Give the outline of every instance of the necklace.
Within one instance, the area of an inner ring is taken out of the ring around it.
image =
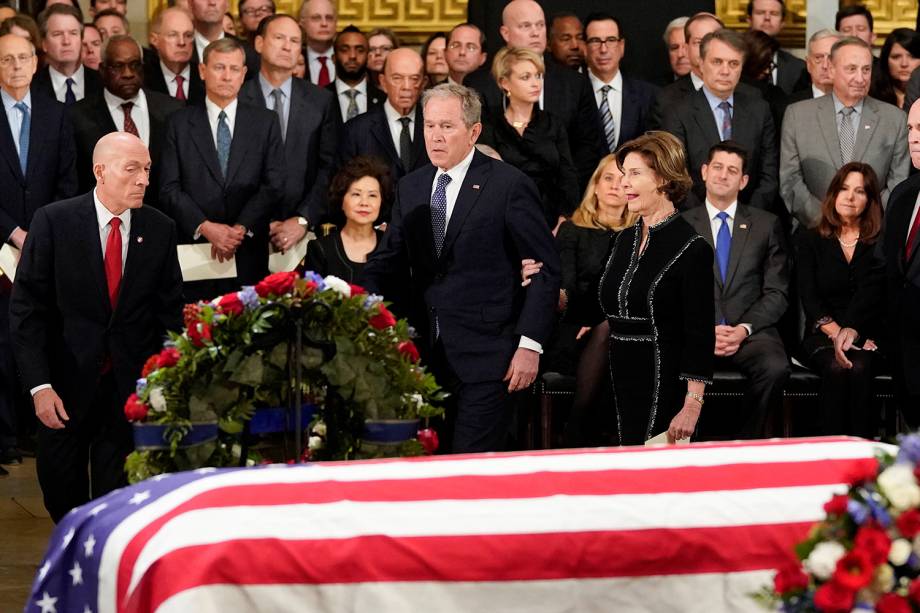
[[[529,124],[529,121],[516,121],[512,120],[511,122],[512,126],[516,129],[521,129],[525,127]]]
[[[842,237],[838,237],[838,243],[845,248],[852,248],[856,246],[859,241],[860,236],[857,234],[854,240],[850,243],[843,241]]]

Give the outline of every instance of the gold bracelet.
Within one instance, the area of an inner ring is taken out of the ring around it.
[[[691,391],[687,391],[685,396],[695,400],[700,403],[701,408],[704,404],[704,400],[703,395]]]

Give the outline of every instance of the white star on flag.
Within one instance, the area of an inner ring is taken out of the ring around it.
[[[145,501],[150,497],[150,490],[144,490],[146,491],[135,493],[129,501],[130,504],[139,505]]]
[[[44,580],[44,579],[51,567],[50,561],[46,561],[39,570],[39,580]]]
[[[88,604],[84,607],[83,613],[93,613],[92,609],[90,608]]]
[[[84,547],[85,557],[92,557],[94,549],[96,542],[93,535],[91,533],[89,537],[84,543]]]
[[[64,535],[61,548],[66,549],[75,535],[75,530],[72,526],[69,531]]]
[[[101,503],[97,505],[90,510],[89,513],[90,516],[95,516],[108,507],[107,503]]]
[[[55,597],[51,597],[47,591],[45,591],[41,600],[36,601],[36,605],[41,608],[42,613],[56,613],[56,607],[55,605],[58,599]]]
[[[72,576],[73,586],[79,585],[83,583],[82,573],[82,569],[79,564],[79,563],[75,561],[74,567],[67,572]]]

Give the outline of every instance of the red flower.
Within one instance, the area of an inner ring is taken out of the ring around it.
[[[424,448],[426,453],[430,455],[434,454],[437,450],[439,446],[439,441],[437,433],[433,428],[426,428],[424,429],[420,429],[417,433],[417,438]]]
[[[814,602],[817,609],[825,613],[849,613],[852,609],[855,598],[855,592],[843,588],[833,581],[829,581],[815,591]]]
[[[226,294],[220,298],[217,305],[220,311],[228,315],[238,315],[242,313],[244,309],[244,305],[236,292]]]
[[[157,368],[163,368],[175,366],[178,362],[181,356],[181,355],[178,349],[174,347],[166,347],[157,356]]]
[[[145,420],[148,412],[148,406],[139,399],[136,393],[129,395],[124,407],[124,413],[127,420],[132,422]]]
[[[901,513],[896,520],[896,525],[901,535],[908,539],[913,539],[920,531],[920,512],[916,509],[911,509]]]
[[[141,376],[145,378],[159,367],[159,354],[154,354],[147,359],[142,369]]]
[[[911,613],[912,609],[906,599],[893,593],[888,593],[881,597],[876,604],[875,609],[876,613]]]
[[[850,470],[846,480],[852,484],[856,484],[876,479],[878,472],[878,461],[874,458],[867,458],[853,462],[854,466]]]
[[[193,345],[197,347],[202,347],[212,339],[210,325],[205,322],[197,322],[188,328],[188,336]]]
[[[839,516],[844,515],[847,511],[847,507],[849,499],[848,495],[834,495],[824,506],[824,511],[829,515]]]
[[[352,297],[365,294],[367,293],[363,287],[353,284],[349,284],[350,292],[350,296]]]
[[[854,549],[842,557],[838,562],[830,583],[835,583],[847,591],[855,592],[869,584],[873,577],[875,567],[868,553],[861,549]]]
[[[777,594],[784,596],[792,592],[801,591],[807,589],[809,582],[809,577],[802,569],[800,563],[790,563],[778,570],[774,578],[774,589]]]
[[[868,557],[872,565],[876,566],[887,561],[891,546],[891,541],[886,532],[875,525],[867,524],[860,528],[856,535],[854,542],[854,549],[862,550]]]
[[[407,357],[408,357],[411,362],[416,363],[420,360],[420,356],[417,348],[412,341],[407,340],[399,343],[397,347],[398,351]]]
[[[298,276],[296,272],[280,272],[271,274],[266,277],[255,286],[255,290],[260,297],[266,297],[270,295],[282,295],[291,291]]]
[[[198,304],[192,303],[184,305],[183,309],[183,322],[186,328],[191,327],[198,320],[201,310]]]
[[[380,331],[393,326],[396,324],[396,320],[392,313],[382,303],[378,303],[378,313],[369,319],[369,325]]]
[[[908,594],[909,600],[920,607],[920,579],[914,579],[910,584]]]

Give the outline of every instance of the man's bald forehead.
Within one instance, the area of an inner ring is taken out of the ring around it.
[[[543,10],[541,6],[533,0],[513,0],[503,9],[502,16],[502,21],[504,25],[508,26],[519,21],[522,16],[528,16],[536,14],[541,18],[543,17]]]
[[[124,132],[112,132],[99,139],[93,151],[93,164],[104,164],[114,159],[141,155],[149,159],[149,153],[142,140],[131,134]]]
[[[6,52],[17,53],[21,51],[34,51],[34,47],[29,40],[21,36],[13,34],[8,34],[6,35],[0,36],[0,50]]]
[[[421,57],[417,52],[410,48],[406,47],[392,50],[387,57],[384,72],[390,74],[395,71],[400,73],[404,69],[408,71],[420,72],[424,70],[424,63]],[[394,67],[399,64],[399,71]]]

